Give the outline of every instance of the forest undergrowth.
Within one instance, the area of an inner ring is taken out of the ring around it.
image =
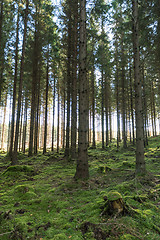
[[[26,154],[18,153],[19,165],[11,166],[7,155],[1,152],[0,157],[0,240],[23,240],[27,239],[36,240],[45,240],[49,239],[54,240],[79,240],[84,239],[89,240],[118,239],[123,240],[127,239],[156,240],[160,239],[160,141],[160,137],[149,138],[149,144],[145,151],[145,157],[147,172],[146,176],[135,176],[135,148],[129,144],[127,150],[121,147],[117,150],[115,143],[113,141],[104,151],[99,144],[96,149],[88,149],[89,159],[90,178],[86,181],[74,181],[74,176],[76,167],[76,163],[70,159],[65,159],[62,151],[58,153],[47,152],[44,156],[41,152],[37,156],[29,157]],[[102,210],[105,203],[105,198],[109,192],[114,192],[122,197],[123,203],[127,211],[118,212],[115,214],[108,214]]]

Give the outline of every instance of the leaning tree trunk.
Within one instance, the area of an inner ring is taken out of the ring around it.
[[[141,89],[140,72],[140,64],[139,45],[139,40],[138,21],[138,0],[132,0],[133,16],[133,41],[134,61],[134,68],[135,88],[135,104],[136,124],[136,173],[139,174],[145,174],[146,168],[145,169],[144,150],[144,146],[143,131],[144,133],[143,127],[144,129],[143,122],[143,118],[142,99]]]
[[[86,64],[87,52],[86,25],[86,0],[81,0],[80,3],[80,37],[79,66],[79,78],[80,82],[79,91],[79,133],[78,154],[77,164],[76,168],[75,179],[86,179],[89,177],[88,156],[88,144],[87,139],[88,135],[87,131],[88,125],[88,102],[87,104],[88,98],[88,92],[87,75]]]

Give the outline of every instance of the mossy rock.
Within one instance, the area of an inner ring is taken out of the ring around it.
[[[110,191],[107,195],[107,199],[110,201],[115,201],[119,199],[122,199],[122,197],[120,193],[116,191]]]

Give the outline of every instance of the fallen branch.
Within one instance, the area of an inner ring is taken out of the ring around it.
[[[1,236],[12,233],[14,231],[9,231],[11,232],[8,232],[0,234],[0,236]]]

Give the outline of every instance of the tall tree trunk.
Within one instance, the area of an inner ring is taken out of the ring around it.
[[[23,100],[22,102],[21,112],[20,121],[20,127],[19,140],[19,152],[21,150],[21,146],[22,132],[22,127],[23,113]]]
[[[35,126],[34,141],[34,154],[37,154],[38,150],[38,143],[39,127],[39,118],[40,120],[39,116],[40,110],[39,111],[40,99],[40,74],[38,74],[38,82],[37,97],[37,103],[35,117]],[[40,70],[39,68],[39,70],[38,73]]]
[[[25,104],[24,115],[23,130],[23,138],[22,149],[23,153],[25,153],[26,145],[26,139],[27,125],[27,109],[28,107],[27,98],[25,98]]]
[[[101,118],[102,132],[102,149],[104,149],[104,76],[103,69],[100,71],[102,71],[101,74],[102,79],[101,80],[101,88],[102,86],[101,95],[102,93],[101,97],[102,95],[101,104],[101,112],[102,110]]]
[[[47,58],[47,63],[46,76],[46,96],[45,111],[45,123],[44,138],[44,143],[43,150],[43,154],[46,153],[46,149],[47,137],[47,126],[48,118],[47,120],[48,110],[48,96],[49,80],[49,64],[48,60],[49,61]],[[48,51],[48,56],[49,54],[49,49]]]
[[[122,129],[123,139],[123,147],[126,148],[127,148],[126,135],[126,105],[125,96],[126,98],[125,94],[126,90],[125,92],[125,68],[124,63],[125,65],[124,60],[124,50],[123,41],[122,43],[122,48],[121,46],[122,54],[122,125],[123,131]],[[122,37],[123,39],[123,34]]]
[[[109,116],[108,114],[109,108],[109,92],[108,85],[109,85],[107,73],[105,71],[105,84],[104,88],[105,92],[104,94],[105,108],[106,124],[106,146],[108,146],[109,142],[109,124],[108,120]]]
[[[132,0],[133,16],[133,42],[134,62],[134,68],[135,88],[135,103],[136,123],[136,173],[139,174],[145,174],[146,170],[145,165],[144,155],[144,151],[143,126],[143,120],[142,101],[141,85],[140,76],[140,64],[139,45],[139,39],[138,20],[138,0]]]
[[[16,36],[16,41],[15,58],[15,64],[14,79],[13,94],[12,111],[11,129],[10,141],[10,145],[9,154],[11,156],[13,148],[14,131],[15,119],[15,110],[16,98],[16,94],[17,78],[18,62],[18,51],[19,35],[19,5],[18,8],[17,19]]]
[[[2,132],[1,144],[1,148],[3,151],[4,144],[4,140],[5,128],[6,114],[7,100],[7,92],[6,94],[4,108],[4,114],[3,119]]]
[[[79,77],[80,81],[79,92],[79,133],[78,154],[77,164],[76,168],[75,179],[86,179],[89,177],[88,156],[88,144],[87,140],[88,116],[88,105],[87,101],[88,99],[88,94],[87,73],[86,64],[87,52],[86,25],[86,0],[81,0],[80,3],[80,36],[79,67]]]
[[[37,21],[37,18],[35,21],[34,44],[33,57],[33,65],[32,82],[32,91],[31,108],[31,112],[30,127],[29,144],[29,150],[28,155],[31,156],[32,156],[33,152],[33,137],[35,129],[35,127],[36,121],[35,123],[36,116],[36,112],[37,94],[38,70],[38,43],[38,33],[39,29]],[[36,19],[38,15],[37,7],[36,5]]]
[[[134,126],[134,119],[133,104],[133,96],[132,81],[132,74],[131,63],[130,66],[129,74],[130,82],[130,104],[131,112],[132,126],[132,131],[133,145],[135,145],[135,141]]]
[[[58,99],[57,114],[57,154],[59,151],[59,136],[60,122],[60,100],[59,85],[59,81],[57,85]]]
[[[78,25],[78,1],[76,0],[74,0],[73,3],[74,4],[73,9],[73,50],[72,69],[72,107],[71,126],[71,156],[74,160],[76,157],[76,151],[77,133],[77,52],[78,34],[78,29],[77,31]]]
[[[55,90],[56,80],[54,77],[54,81],[53,94],[53,115],[52,130],[52,143],[51,150],[54,151],[54,132],[55,128],[54,125],[55,111]]]
[[[2,90],[3,78],[4,62],[4,49],[3,30],[4,13],[3,10],[4,6],[4,2],[5,1],[1,0],[0,9],[0,105],[1,103],[1,98]]]
[[[64,150],[65,146],[65,116],[66,112],[65,114],[66,105],[66,101],[65,97],[66,99],[65,88],[64,86],[64,104],[63,102],[64,108],[64,114],[63,118],[64,120],[63,125],[64,123],[63,128],[63,143],[62,147]]]
[[[95,73],[94,75],[95,70],[94,63],[93,63],[91,75],[91,81],[92,97],[92,122],[93,132],[93,136],[92,147],[95,148],[96,148],[95,133],[95,86],[94,88],[95,80]]]
[[[13,165],[17,163],[17,153],[18,143],[19,133],[20,115],[21,106],[22,94],[23,76],[24,70],[23,72],[24,65],[25,47],[26,43],[27,27],[28,16],[29,4],[29,0],[26,0],[26,6],[24,22],[24,32],[23,37],[22,52],[20,68],[20,78],[19,82],[18,99],[17,113],[16,126],[15,134],[14,149],[14,154],[12,154],[11,160],[11,164]]]
[[[68,0],[68,40],[67,59],[68,57],[67,62],[67,117],[66,134],[66,139],[65,156],[67,157],[69,156],[70,134],[70,96],[71,80],[71,48],[71,10],[70,12],[71,4],[71,0]]]

